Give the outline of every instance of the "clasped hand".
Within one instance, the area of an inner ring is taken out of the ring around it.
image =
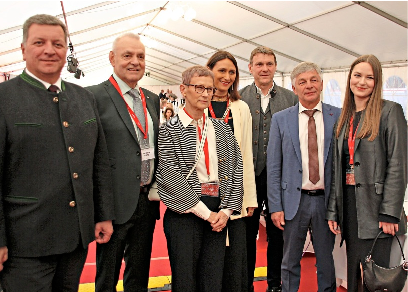
[[[210,217],[206,220],[211,223],[212,231],[221,232],[225,227],[229,218],[224,212],[220,211],[218,213],[214,212],[211,212]]]

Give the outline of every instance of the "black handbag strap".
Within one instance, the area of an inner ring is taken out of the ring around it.
[[[371,259],[372,252],[374,248],[376,242],[379,237],[383,232],[382,230],[381,230],[376,237],[374,241],[370,251],[369,252],[369,253],[366,258],[367,260]],[[402,246],[398,237],[399,236],[394,236],[397,240],[401,250],[402,257],[405,263],[405,257],[404,255]]]

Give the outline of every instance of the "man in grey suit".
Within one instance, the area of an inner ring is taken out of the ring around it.
[[[278,112],[294,105],[299,101],[294,93],[275,84],[273,80],[277,66],[276,57],[273,51],[269,48],[261,46],[256,48],[251,52],[250,61],[248,66],[250,71],[254,77],[254,83],[240,90],[241,99],[248,104],[252,117],[253,147],[254,162],[258,207],[254,212],[253,216],[245,218],[247,230],[248,274],[248,282],[249,292],[254,290],[253,284],[256,259],[256,240],[259,229],[259,224],[260,214],[265,206],[268,213],[267,201],[266,166],[267,148],[269,137],[270,122],[273,115]],[[279,292],[281,284],[281,265],[283,245],[282,231],[275,227],[271,221],[269,216],[266,216],[266,224],[268,240],[267,257],[267,277],[268,287],[267,292]]]
[[[114,42],[109,57],[114,72],[108,80],[98,85],[86,88],[94,93],[106,138],[113,179],[114,195],[114,206],[116,217],[113,223],[114,231],[109,245],[97,245],[97,268],[95,284],[97,292],[104,291],[116,291],[116,286],[118,282],[123,256],[126,264],[124,275],[124,291],[147,291],[153,235],[156,221],[159,217],[159,201],[148,201],[148,192],[153,181],[156,165],[160,104],[158,96],[147,90],[139,87],[138,82],[143,77],[145,70],[145,48],[138,36],[132,33],[127,33],[117,38]]]
[[[4,291],[10,292],[53,291],[78,291],[80,276],[86,259],[88,244],[95,239],[100,244],[107,242],[112,234],[113,202],[111,176],[106,143],[93,95],[79,86],[63,81],[59,75],[66,62],[67,46],[67,30],[65,25],[55,16],[41,14],[30,17],[23,25],[23,41],[21,45],[26,67],[21,75],[11,80],[0,84],[0,272],[0,281]]]
[[[304,62],[295,67],[291,75],[292,88],[299,98],[298,104],[274,115],[272,119],[270,134],[270,142],[267,149],[267,177],[269,210],[273,223],[283,231],[284,244],[282,266],[282,292],[295,292],[299,290],[300,276],[300,262],[308,229],[312,230],[313,245],[316,256],[318,287],[318,292],[336,292],[336,285],[332,253],[334,245],[334,234],[330,231],[325,217],[330,191],[332,164],[332,139],[333,127],[340,114],[340,109],[320,102],[320,96],[323,86],[320,68],[313,63]]]

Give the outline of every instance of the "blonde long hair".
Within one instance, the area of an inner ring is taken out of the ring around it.
[[[340,134],[341,130],[345,125],[345,137],[348,137],[349,128],[349,124],[348,122],[354,114],[356,110],[354,95],[350,88],[350,81],[352,72],[355,66],[360,63],[365,62],[369,63],[373,69],[374,79],[374,87],[371,96],[367,102],[365,115],[361,129],[357,134],[357,138],[363,138],[369,136],[368,140],[373,141],[376,137],[378,135],[383,101],[382,98],[382,69],[380,61],[373,55],[364,55],[357,58],[352,64],[348,76],[346,91],[342,110],[336,130],[336,139]]]

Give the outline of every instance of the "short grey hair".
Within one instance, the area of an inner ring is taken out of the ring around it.
[[[262,54],[271,55],[274,57],[274,61],[276,65],[277,64],[275,52],[274,54],[273,50],[268,47],[264,46],[258,46],[251,52],[250,58],[250,62],[251,66],[253,62],[253,57],[258,54]]]
[[[297,77],[301,74],[307,72],[312,71],[316,71],[320,77],[320,79],[324,79],[322,77],[322,73],[320,68],[317,64],[310,62],[303,62],[299,64],[293,69],[293,70],[291,74],[291,79],[292,85],[294,85]]]
[[[112,45],[112,51],[114,51],[118,42],[123,38],[126,37],[132,38],[137,40],[140,41],[140,36],[131,32],[129,32],[124,34],[123,34],[117,37],[114,41]]]
[[[198,65],[194,66],[193,66],[185,70],[182,74],[182,84],[190,84],[192,78],[196,76],[199,77],[205,76],[204,77],[208,76],[211,77],[214,81],[214,76],[213,72],[206,67]]]
[[[68,33],[67,29],[65,25],[61,20],[54,16],[45,14],[39,14],[32,16],[25,21],[23,25],[23,39],[22,43],[25,45],[28,37],[28,31],[32,24],[47,25],[52,25],[59,26],[63,29],[64,35],[65,43],[67,43]]]

